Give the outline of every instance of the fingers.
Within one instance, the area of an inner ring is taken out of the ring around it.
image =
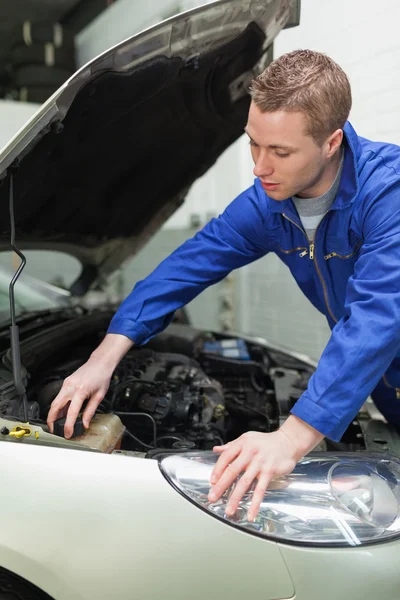
[[[47,419],[47,423],[49,427],[50,432],[53,433],[54,431],[54,423],[60,416],[63,412],[63,409],[68,406],[72,398],[73,390],[73,386],[69,385],[64,382],[63,386],[59,393],[53,401],[50,408]]]
[[[70,400],[67,400],[66,404],[59,410],[57,414],[55,414],[54,419],[55,420],[50,423],[49,428],[50,432],[53,433],[54,426],[54,422],[55,421],[62,418],[66,416],[69,408]]]
[[[47,420],[50,432],[54,434],[54,422],[63,414],[67,415],[64,428],[64,436],[68,439],[73,435],[74,427],[77,418],[82,408],[83,403],[87,398],[88,402],[83,414],[83,425],[87,429],[99,405],[103,399],[109,387],[110,379],[108,372],[104,373],[99,366],[94,367],[86,363],[73,374],[66,378],[59,393],[53,402],[50,408]]]
[[[83,420],[83,424],[86,429],[89,427],[90,422],[94,415],[99,405],[103,399],[105,394],[102,392],[98,392],[93,395],[84,410],[82,420]]]
[[[67,439],[71,437],[73,433],[74,425],[81,409],[83,403],[88,396],[88,392],[87,392],[81,387],[76,390],[73,396],[69,407],[65,424],[64,429],[64,435]]]
[[[73,428],[77,417],[84,401],[90,394],[82,386],[78,387],[65,380],[62,388],[52,404],[48,416],[47,422],[51,433],[54,433],[54,423],[68,407],[64,429],[64,434],[66,438],[70,438],[73,432]]]
[[[228,465],[237,457],[241,450],[241,445],[237,440],[235,445],[230,443],[226,445],[228,447],[222,453],[213,469],[211,474],[210,481],[212,485],[218,481]]]
[[[222,452],[226,449],[230,447],[232,444],[232,442],[229,442],[225,444],[220,446],[215,446],[213,447],[213,451],[219,453],[217,452]]]
[[[262,501],[265,495],[265,493],[271,480],[271,474],[267,473],[263,473],[258,479],[258,483],[255,489],[253,494],[253,498],[248,512],[248,521],[253,521],[257,515]]]
[[[209,495],[209,501],[214,502],[220,498],[223,494],[233,483],[246,468],[251,460],[250,456],[246,454],[242,454],[239,458],[225,468],[225,470],[217,482],[211,489]]]
[[[240,478],[235,487],[229,499],[229,501],[225,511],[226,515],[231,516],[235,513],[238,507],[240,501],[258,475],[259,471],[259,466],[257,465],[251,464],[247,470],[243,474]]]
[[[233,515],[237,509],[240,502],[255,480],[257,480],[248,511],[247,517],[250,522],[255,519],[267,489],[273,478],[285,476],[292,471],[296,464],[296,459],[292,443],[286,436],[282,437],[279,431],[265,434],[258,432],[247,432],[229,444],[222,446],[216,446],[215,451],[222,452],[212,472],[210,480],[212,485],[208,498],[210,502],[216,502],[226,490],[234,485],[226,506],[225,511],[227,516]],[[286,486],[285,482],[275,482],[275,488]]]

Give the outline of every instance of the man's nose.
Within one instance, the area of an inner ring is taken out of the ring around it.
[[[267,177],[273,175],[274,169],[269,158],[267,154],[261,152],[258,157],[253,170],[255,177]]]

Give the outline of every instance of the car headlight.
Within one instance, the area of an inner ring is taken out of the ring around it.
[[[282,542],[304,544],[315,546],[357,546],[363,544],[380,542],[400,537],[400,461],[387,455],[325,454],[310,454],[301,461],[290,475],[274,479],[266,492],[257,517],[252,523],[247,520],[247,514],[252,498],[254,485],[243,498],[235,514],[231,517],[226,516],[225,509],[234,486],[234,483],[216,503],[208,503],[211,472],[219,456],[212,452],[190,452],[181,454],[165,456],[159,460],[160,469],[168,481],[185,497],[212,515],[232,525],[261,536]]]

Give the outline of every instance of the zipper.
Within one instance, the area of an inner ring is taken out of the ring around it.
[[[301,251],[299,255],[299,257],[303,257],[307,255],[308,253],[308,249],[305,247],[297,247],[289,250],[285,250],[278,245],[279,244],[274,243],[274,246],[277,246],[278,249],[285,254],[287,254],[288,255],[298,251]]]
[[[362,244],[362,242],[359,242],[352,252],[346,255],[341,255],[335,252],[332,252],[327,255],[326,254],[323,259],[328,260],[333,257],[337,257],[341,259],[347,259],[353,256],[358,250]]]
[[[326,285],[321,275],[316,257],[314,259],[315,239],[319,226],[327,213],[325,213],[315,231],[314,238],[309,244],[309,258],[314,261],[317,273],[323,288],[325,302],[329,313],[334,322],[338,322],[331,311],[328,300]],[[335,256],[342,259],[345,259],[353,256],[362,244],[361,241],[349,255],[340,255],[334,252],[333,252],[323,257],[326,261]],[[400,400],[400,388],[396,388],[388,383],[386,375],[383,375],[383,381],[387,387],[395,390],[396,394],[396,399]],[[283,213],[282,214],[283,217],[297,227],[305,236],[308,239],[306,232],[296,223]],[[308,252],[302,253],[303,257]]]
[[[282,216],[287,220],[293,224],[306,236],[308,242],[308,238],[306,234],[306,233],[303,228],[298,225],[297,223],[292,220],[284,213],[282,213]]]
[[[319,227],[329,210],[323,216],[315,231],[313,240],[309,244],[309,258],[314,261],[314,262],[318,277],[321,283],[323,290],[324,298],[327,309],[333,321],[337,324],[338,320],[335,317],[332,312],[329,304],[326,284],[321,274],[316,256],[314,256],[315,250],[315,240],[317,232]],[[300,226],[288,217],[287,217],[285,213],[282,213],[282,216],[287,220],[296,226],[305,236],[308,241],[307,233]]]

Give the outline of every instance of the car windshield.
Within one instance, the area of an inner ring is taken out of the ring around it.
[[[70,302],[70,293],[68,289],[74,280],[78,277],[81,270],[81,266],[78,260],[71,256],[60,252],[46,251],[24,251],[27,261],[26,265],[14,288],[16,311],[17,316],[31,311],[53,309],[68,306]],[[9,286],[12,278],[20,263],[18,256],[11,252],[1,252],[0,257],[0,321],[6,320],[10,317]]]

